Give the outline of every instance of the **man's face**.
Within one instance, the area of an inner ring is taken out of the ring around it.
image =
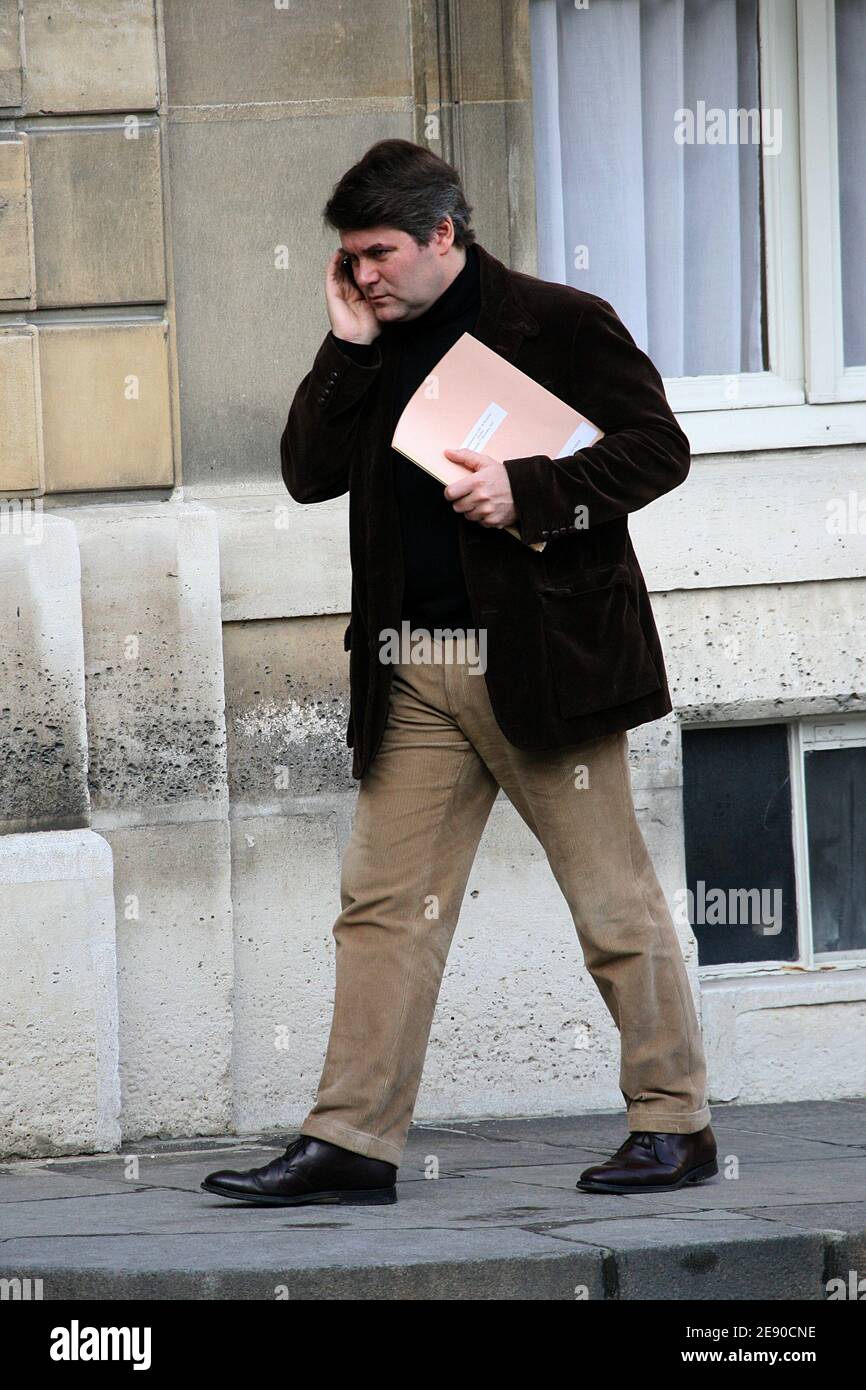
[[[455,257],[463,258],[465,254],[461,248],[453,248],[453,225],[448,218],[433,234],[427,246],[421,248],[409,233],[387,226],[381,226],[361,231],[342,231],[341,246],[350,255],[352,271],[357,287],[366,297],[381,324],[417,318],[439,297],[454,276]]]

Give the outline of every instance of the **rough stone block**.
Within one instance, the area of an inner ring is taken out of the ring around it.
[[[829,709],[861,709],[866,701],[866,658],[862,642],[863,578],[769,585],[757,590],[753,586],[677,591],[653,597],[653,605],[664,647],[673,703],[680,715],[689,719],[768,716],[785,717],[784,710],[818,708],[820,701]]]
[[[0,829],[9,832],[87,825],[89,810],[79,556],[75,532],[68,521],[43,514],[40,499],[11,499],[0,515],[0,794]]]
[[[132,504],[70,508],[65,514],[75,523],[82,559],[82,604],[87,660],[87,699],[90,734],[90,783],[95,822],[102,826],[220,819],[228,813],[217,531],[212,515],[190,504],[147,507]]]
[[[28,213],[27,184],[27,135],[4,133],[0,138],[0,301],[29,301],[32,289],[31,266],[31,238]]]
[[[513,5],[512,0],[476,0],[471,6],[459,6],[455,13],[459,46],[462,56],[460,97],[463,102],[484,101],[488,102],[526,100],[531,99],[531,85],[529,29],[529,6],[524,4]]]
[[[19,26],[18,0],[0,0],[0,107],[20,107],[22,95],[22,80]]]
[[[120,828],[104,831],[113,853],[117,942],[123,1141],[150,1135],[223,1134],[232,1124],[232,1080],[231,1076],[233,959],[230,849],[228,820]]]
[[[862,444],[843,447],[791,448],[695,457],[686,482],[629,516],[630,533],[651,591],[715,589],[736,586],[746,595],[758,586],[860,576],[866,571],[866,531],[848,519],[852,492],[855,509],[862,496]],[[678,417],[687,434],[692,430],[688,412]]]
[[[319,504],[304,505],[294,502],[280,481],[281,491],[262,496],[207,499],[219,525],[221,562],[223,622],[345,613],[351,602],[351,574],[348,539],[347,496]]]
[[[343,636],[348,619],[345,615],[224,625],[224,657],[226,672],[226,703],[231,799],[240,812],[250,805],[278,809],[295,797],[356,790],[351,776],[351,751],[344,742],[348,715],[348,654],[344,651]]]
[[[866,1080],[863,1061],[866,1038],[866,971],[860,969],[808,972],[798,968],[788,973],[741,978],[718,978],[705,981],[702,990],[702,1017],[712,1100],[748,1103],[783,1102],[822,1097],[833,1100],[862,1096]]]
[[[57,492],[141,487],[172,486],[173,473],[167,327],[163,321],[117,324],[43,325],[40,332],[40,348],[46,491]]]
[[[116,1149],[120,1139],[115,936],[111,849],[104,839],[88,829],[2,836],[0,840],[0,889],[3,899],[3,921],[0,936],[0,1020],[4,1041],[4,1064],[0,1074],[0,1153],[27,1156]]]
[[[72,112],[127,111],[154,109],[158,103],[158,78],[154,0],[28,0],[24,8],[24,30],[27,56],[26,107],[27,112]]]
[[[36,329],[23,326],[17,329],[0,331],[0,428],[2,432],[2,454],[0,458],[0,493],[40,490],[43,473],[38,336]]]
[[[659,788],[679,788],[682,784],[682,757],[680,733],[675,711],[665,717],[636,727],[628,731],[630,769],[633,790]]]
[[[159,124],[155,120],[131,118],[84,125],[48,126],[36,123],[29,130],[37,295],[38,307],[149,303],[164,301],[166,290]]]
[[[173,114],[168,130],[171,189],[171,229],[178,335],[185,488],[211,488],[224,484],[270,494],[281,488],[279,443],[296,385],[306,373],[329,327],[324,296],[325,267],[339,238],[321,227],[320,210],[334,182],[370,143],[385,137],[412,137],[410,112],[347,113],[338,120],[331,115],[286,115],[283,107],[279,118],[187,121]],[[278,54],[281,67],[295,71],[296,54],[290,65]],[[311,23],[318,24],[318,11],[311,7]]]
[[[276,102],[373,100],[411,98],[410,9],[403,0],[365,0],[363,5],[347,5],[341,0],[319,0],[315,5],[270,3],[256,8],[254,22],[237,0],[170,0],[164,5],[169,99],[172,106],[219,105]]]
[[[325,1054],[333,995],[333,925],[339,909],[339,865],[333,816],[313,814],[286,818],[271,816],[232,821],[232,869],[235,939],[234,1040],[235,1121],[238,1132],[298,1125],[313,1102]]]

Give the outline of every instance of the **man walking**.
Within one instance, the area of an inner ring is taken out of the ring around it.
[[[636,818],[631,791],[626,730],[672,710],[658,633],[627,527],[627,515],[684,481],[690,467],[690,445],[667,404],[660,376],[606,301],[587,293],[510,270],[477,242],[458,173],[425,148],[401,139],[378,142],[336,185],[324,214],[342,238],[327,267],[325,292],[331,328],[295,395],[281,441],[282,477],[294,500],[311,504],[349,493],[352,602],[349,629],[351,708],[347,735],[360,792],[342,866],[333,1021],[316,1100],[293,1144],[263,1169],[214,1172],[202,1184],[207,1191],[257,1203],[390,1202],[412,1117],[442,975],[478,843],[500,786],[540,842],[572,914],[584,959],[621,1034],[620,1088],[627,1110],[628,1138],[611,1158],[580,1173],[581,1190],[627,1192],[677,1188],[718,1173],[701,1038],[678,939]],[[594,446],[556,460],[543,455],[505,460],[464,448],[448,451],[467,473],[447,489],[389,446],[403,406],[466,330],[585,415],[605,433]],[[383,658],[385,635],[404,625],[428,636],[425,660]],[[466,634],[458,660],[451,659],[454,634]]]

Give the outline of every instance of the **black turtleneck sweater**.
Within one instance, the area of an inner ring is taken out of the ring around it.
[[[460,557],[457,513],[444,496],[444,485],[392,448],[391,453],[401,532],[405,581],[401,616],[415,627],[473,627],[473,620]],[[382,324],[382,333],[398,351],[392,410],[392,431],[406,404],[445,353],[465,331],[473,332],[481,308],[479,259],[474,244],[467,247],[466,262],[454,280],[424,313],[412,320]],[[377,344],[354,344],[335,337],[340,350],[365,364],[376,358]]]

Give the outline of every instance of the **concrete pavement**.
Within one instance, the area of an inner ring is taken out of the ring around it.
[[[139,1142],[111,1155],[0,1164],[0,1280],[40,1280],[43,1299],[233,1299],[718,1300],[821,1300],[864,1279],[859,1296],[866,1299],[866,1099],[846,1101],[712,1107],[720,1170],[718,1178],[664,1195],[582,1194],[574,1186],[581,1169],[613,1152],[626,1136],[623,1115],[606,1114],[413,1126],[399,1179],[395,1206],[262,1208],[213,1197],[198,1188],[203,1175],[219,1167],[257,1167],[282,1150],[293,1135]]]

